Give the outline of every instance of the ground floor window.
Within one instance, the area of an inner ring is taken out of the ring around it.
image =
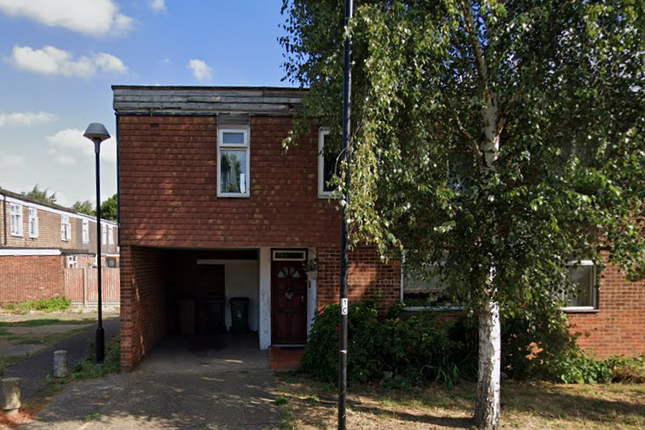
[[[579,262],[573,262],[567,267],[567,279],[575,285],[575,290],[565,297],[565,309],[569,310],[582,309],[598,309],[598,293],[597,270],[596,266],[593,261],[587,260],[583,260]]]

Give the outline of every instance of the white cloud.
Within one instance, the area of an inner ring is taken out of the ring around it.
[[[67,77],[77,77],[88,79],[99,73],[104,73],[125,74],[128,70],[124,63],[117,57],[113,55],[105,53],[92,54],[91,57],[85,56],[75,59],[70,52],[56,48],[52,46],[46,46],[41,49],[35,49],[27,46],[23,47],[15,45],[13,49],[10,61],[19,69],[41,74],[54,75],[61,75]]]
[[[149,4],[150,9],[155,12],[162,12],[166,10],[166,7],[165,0],[151,0]]]
[[[192,70],[195,78],[200,82],[206,82],[212,80],[212,69],[207,65],[205,61],[198,59],[191,59],[187,67]]]
[[[77,129],[66,129],[46,138],[49,146],[49,153],[57,163],[65,165],[74,165],[81,161],[94,158],[94,144],[83,136],[84,131]],[[101,145],[101,161],[116,162],[116,146],[113,138],[104,141]]]
[[[93,36],[111,36],[124,34],[132,28],[134,20],[132,18],[119,13],[119,6],[112,0],[22,0],[0,0],[0,11],[12,17],[21,17],[31,19],[41,24],[51,27],[60,27],[72,31]]]
[[[0,113],[0,128],[7,126],[28,126],[53,122],[57,119],[56,115],[45,112],[14,112],[12,113]]]
[[[8,168],[17,167],[21,167],[25,166],[24,158],[21,156],[0,153],[0,167]]]

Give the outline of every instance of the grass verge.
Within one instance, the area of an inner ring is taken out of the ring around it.
[[[605,429],[638,430],[645,428],[645,386],[641,384],[586,384],[518,383],[507,381],[502,386],[502,429],[543,430]],[[445,385],[432,384],[407,390],[402,390],[370,385],[354,385],[349,388],[347,421],[349,429],[396,430],[429,428],[439,430],[470,429],[473,424],[471,417],[474,410],[477,386],[473,383],[463,383],[450,388]],[[335,429],[337,421],[337,392],[330,392],[328,385],[319,383],[302,374],[278,374],[279,381],[276,399],[282,399],[281,416],[284,428],[296,428],[300,430]]]
[[[116,336],[107,341],[106,347],[104,364],[96,364],[95,345],[93,341],[89,343],[88,349],[89,351],[87,359],[77,364],[73,372],[73,380],[80,380],[93,379],[120,372],[120,337]]]

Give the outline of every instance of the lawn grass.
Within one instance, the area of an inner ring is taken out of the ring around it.
[[[601,429],[640,430],[645,429],[645,384],[606,384],[572,385],[541,383],[516,383],[508,380],[502,386],[502,429],[545,430]],[[433,384],[408,390],[393,389],[372,385],[350,386],[348,392],[348,428],[377,430],[430,429],[439,430],[470,429],[473,424],[471,419],[476,397],[476,385],[471,382],[449,388],[444,385]],[[302,374],[280,374],[277,394],[287,404],[290,413],[282,415],[283,427],[307,430],[320,429],[335,429],[337,421],[337,392],[330,393],[328,385],[319,383]]]
[[[26,314],[32,311],[40,311],[48,313],[55,312],[64,312],[70,307],[71,301],[63,296],[59,298],[45,299],[21,302],[19,303],[12,303],[3,305],[3,310],[19,314]]]

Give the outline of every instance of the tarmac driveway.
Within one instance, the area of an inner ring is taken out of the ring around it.
[[[266,370],[201,374],[159,374],[139,372],[111,376],[107,378],[72,384],[53,400],[44,411],[39,414],[36,421],[22,425],[19,429],[32,430],[79,430],[116,429],[120,430],[139,429],[210,429],[227,430],[276,429],[280,428],[279,414],[274,402],[273,389],[276,383],[273,372]]]

